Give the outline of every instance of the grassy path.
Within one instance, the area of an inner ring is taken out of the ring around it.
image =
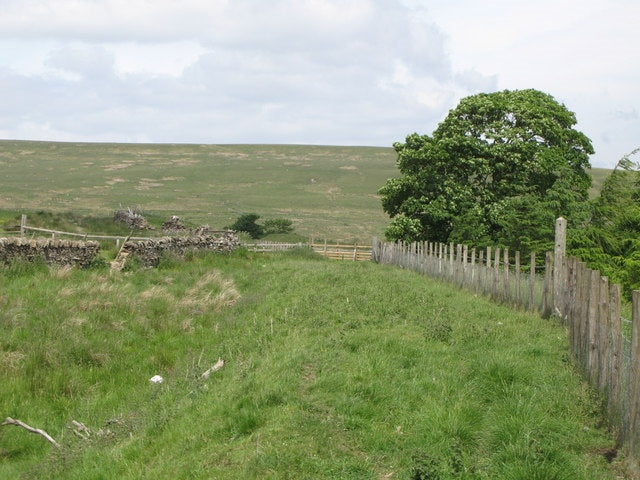
[[[0,274],[0,417],[10,416],[46,430],[63,445],[59,452],[41,438],[14,427],[0,427],[0,478],[239,479],[545,479],[615,479],[617,471],[599,454],[613,445],[600,423],[595,400],[568,363],[565,333],[561,327],[532,315],[517,312],[405,271],[366,263],[331,262],[303,252],[266,256],[239,253],[229,256],[203,256],[183,263],[167,258],[158,269],[111,275],[106,271],[54,271],[17,265]],[[77,438],[68,427],[72,419],[85,423],[92,432],[88,439]],[[206,381],[199,376],[221,357],[227,364]],[[157,373],[166,379],[161,385],[150,384],[148,379]]]

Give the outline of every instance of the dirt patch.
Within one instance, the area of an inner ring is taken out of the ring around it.
[[[164,184],[159,182],[155,179],[142,178],[141,180],[140,178],[139,184],[135,187],[133,187],[137,190],[148,190],[152,188],[155,188],[164,186]]]
[[[354,166],[342,166],[338,168],[342,170],[347,170],[351,171],[358,170],[358,167]]]
[[[125,183],[126,181],[126,180],[122,178],[117,177],[109,180],[105,183],[110,186],[120,183]]]
[[[134,165],[134,162],[128,161],[116,164],[112,164],[105,166],[104,170],[107,171],[111,171],[125,169],[130,167]]]

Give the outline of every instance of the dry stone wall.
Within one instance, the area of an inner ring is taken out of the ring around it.
[[[129,241],[124,244],[116,260],[112,263],[112,267],[118,269],[123,268],[128,258],[132,256],[136,256],[144,266],[157,266],[162,255],[166,253],[182,256],[186,253],[192,251],[206,251],[229,252],[237,248],[240,244],[237,234],[231,231],[226,231],[215,234],[187,236],[165,237],[153,240],[135,241]]]
[[[20,259],[29,261],[33,261],[37,259],[43,259],[48,265],[65,266],[77,266],[81,268],[88,266],[98,253],[99,249],[99,242],[91,241],[75,241],[60,239],[55,240],[42,238],[37,239],[15,238],[0,238],[0,263],[6,264],[15,259]]]

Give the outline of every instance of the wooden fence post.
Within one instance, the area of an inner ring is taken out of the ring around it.
[[[623,365],[623,344],[622,327],[620,286],[617,284],[611,284],[610,289],[609,313],[611,324],[610,334],[611,344],[610,369],[610,375],[611,379],[608,398],[608,411],[613,425],[620,424],[622,417],[621,413],[622,409],[621,401]],[[620,429],[618,441],[622,440],[622,429]]]
[[[509,266],[510,268],[509,261],[509,249],[505,247],[503,255],[503,272],[504,282],[503,287],[504,301],[508,303],[511,299],[510,278]]]
[[[522,304],[521,291],[521,271],[520,256],[520,252],[516,250],[515,257],[515,303],[519,308]]]
[[[640,341],[640,291],[633,291],[632,298],[632,319],[631,342],[630,379],[629,380],[629,409],[630,413],[628,426],[630,455],[637,458],[637,449],[640,443]]]
[[[536,276],[536,256],[535,252],[531,252],[530,257],[530,275],[529,292],[528,311],[535,311],[534,304]]]
[[[552,314],[553,304],[553,259],[552,252],[546,252],[545,259],[545,270],[542,305],[542,316],[547,319]]]
[[[499,282],[500,276],[499,272],[500,262],[500,248],[495,248],[494,259],[493,281],[492,288],[492,298],[497,299],[499,292]]]
[[[600,276],[598,324],[598,347],[599,351],[598,376],[598,383],[597,387],[600,392],[605,393],[608,388],[610,382],[609,373],[610,343],[609,338],[609,333],[611,326],[609,315],[610,311],[609,306],[609,282],[607,277]]]
[[[566,248],[566,238],[567,220],[560,216],[556,221],[555,228],[555,235],[553,281],[553,314],[562,317],[565,315],[563,302],[564,288],[564,259]]]
[[[598,383],[598,377],[597,379],[599,361],[598,338],[599,331],[598,324],[599,295],[600,287],[600,273],[596,270],[590,270],[588,312],[588,343],[587,368],[588,378],[592,386],[596,387]]]
[[[27,220],[27,216],[26,214],[22,214],[21,217],[20,232],[20,236],[23,237],[25,236],[25,229]]]
[[[579,293],[578,308],[579,306],[578,319],[579,347],[579,359],[585,378],[588,374],[587,365],[587,361],[589,348],[588,321],[589,310],[588,306],[589,300],[589,293],[590,271],[583,262],[580,262],[580,269],[578,293]]]

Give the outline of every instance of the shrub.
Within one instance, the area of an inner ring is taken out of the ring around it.
[[[264,234],[268,235],[269,234],[289,233],[293,230],[292,225],[292,221],[288,219],[269,219],[264,222],[263,228]]]
[[[226,228],[239,232],[247,232],[251,237],[255,239],[261,237],[264,232],[262,226],[255,222],[261,217],[259,215],[252,213],[248,214],[244,214],[237,218],[233,224]]]

